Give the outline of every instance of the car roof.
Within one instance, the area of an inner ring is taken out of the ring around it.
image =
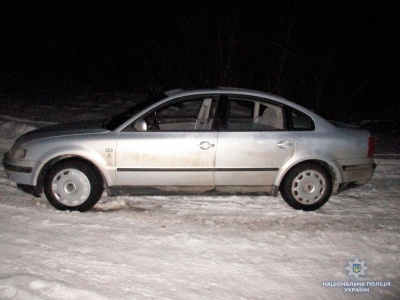
[[[242,88],[228,87],[219,87],[215,88],[191,89],[175,89],[164,92],[165,96],[176,98],[174,97],[195,95],[204,94],[221,94],[242,95],[259,97],[268,99],[282,103],[290,106],[304,112],[308,114],[314,115],[314,113],[306,108],[291,101],[283,97],[273,94],[261,91],[249,89]]]
[[[287,105],[300,111],[306,114],[312,118],[316,122],[325,127],[335,127],[332,124],[311,110],[304,107],[292,101],[280,96],[266,92],[255,90],[243,88],[229,87],[217,87],[215,88],[187,89],[175,89],[164,92],[165,95],[170,96],[167,98],[174,98],[182,96],[186,96],[208,94],[221,94],[238,95],[242,95],[258,97],[272,100],[282,104]]]

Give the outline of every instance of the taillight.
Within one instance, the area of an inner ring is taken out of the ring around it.
[[[368,152],[367,156],[368,158],[372,158],[374,153],[375,147],[375,141],[373,137],[369,137],[368,142]]]

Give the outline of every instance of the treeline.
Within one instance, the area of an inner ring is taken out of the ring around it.
[[[128,4],[115,3],[106,5],[102,3],[70,1],[36,1],[11,1],[0,4],[4,46],[2,51],[0,77],[2,90],[27,89],[107,88],[150,91],[181,87],[200,87],[231,86],[258,89],[287,97],[328,117],[337,118],[342,114],[354,115],[358,108],[365,115],[376,113],[385,98],[388,113],[399,108],[396,99],[399,95],[399,46],[394,42],[398,37],[397,15],[400,11],[397,0],[367,3],[363,1],[221,1],[133,1]]]

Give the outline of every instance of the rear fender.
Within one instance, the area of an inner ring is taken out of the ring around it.
[[[343,180],[343,175],[341,171],[340,167],[332,162],[328,162],[320,157],[314,157],[310,159],[305,160],[296,158],[297,157],[293,157],[287,161],[279,170],[275,178],[273,185],[279,188],[281,184],[285,177],[290,171],[292,169],[296,166],[303,163],[309,162],[313,162],[318,163],[328,170],[331,175],[332,179],[333,189],[332,193],[335,194],[339,191],[339,187]]]

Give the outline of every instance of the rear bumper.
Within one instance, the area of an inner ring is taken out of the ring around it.
[[[343,183],[350,183],[363,184],[369,181],[373,175],[373,174],[375,170],[376,166],[375,162],[370,164],[345,165],[342,166],[343,176]]]

